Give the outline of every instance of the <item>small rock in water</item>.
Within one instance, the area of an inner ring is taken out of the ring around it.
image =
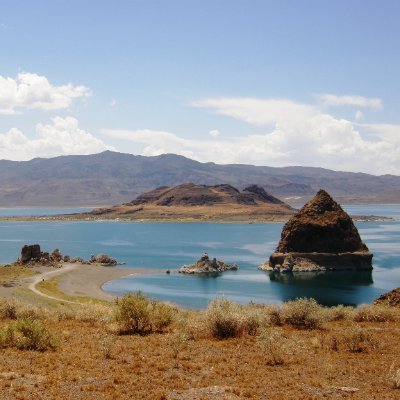
[[[191,274],[214,273],[218,273],[230,270],[236,270],[240,268],[235,264],[229,265],[222,261],[215,258],[214,257],[211,261],[207,253],[204,253],[201,257],[196,263],[182,266],[179,270],[179,273]]]

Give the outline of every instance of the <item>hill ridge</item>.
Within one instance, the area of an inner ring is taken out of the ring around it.
[[[63,156],[51,158],[38,158],[28,161],[18,161],[0,160],[0,207],[15,206],[53,206],[110,205],[130,201],[139,194],[161,186],[172,186],[188,182],[207,185],[228,184],[241,189],[246,187],[251,183],[256,183],[274,196],[282,199],[299,196],[307,200],[322,186],[342,202],[344,197],[352,202],[400,202],[400,176],[390,175],[375,176],[363,173],[336,171],[313,167],[275,167],[233,164],[202,163],[182,156],[171,154],[150,157],[109,151],[96,154]]]

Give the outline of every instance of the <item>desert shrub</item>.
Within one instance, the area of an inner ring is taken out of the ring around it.
[[[361,327],[357,325],[353,325],[345,330],[343,334],[343,342],[347,350],[353,352],[363,352],[367,351],[369,347],[374,347],[374,342],[372,336],[368,331]]]
[[[68,306],[62,306],[55,310],[55,314],[58,321],[69,321],[76,320],[77,312],[76,314],[76,309],[73,308]]]
[[[42,307],[24,303],[14,299],[2,299],[0,302],[0,319],[9,319],[14,320],[18,319],[43,320],[51,317],[51,312]]]
[[[273,305],[271,306],[267,306],[266,308],[268,323],[270,325],[276,326],[280,326],[283,325],[283,318],[282,307],[277,305]]]
[[[116,301],[115,319],[120,324],[120,333],[141,333],[141,334],[155,330],[161,331],[172,323],[176,310],[177,309],[169,305],[155,301],[151,301],[141,292],[139,291],[132,294],[128,294],[124,296]]]
[[[354,308],[349,306],[337,305],[339,306],[329,307],[325,308],[325,316],[327,321],[331,321],[348,320],[352,318],[354,312]]]
[[[101,347],[103,355],[105,359],[112,359],[113,357],[113,348],[114,338],[110,335],[106,335],[101,341]]]
[[[0,302],[0,318],[3,319],[10,319],[14,320],[17,319],[17,309],[18,305],[16,301],[15,300],[1,299]]]
[[[152,328],[158,331],[161,331],[170,326],[173,321],[177,311],[176,307],[171,306],[171,305],[155,301],[151,302],[150,312],[151,322]]]
[[[394,321],[396,318],[396,311],[392,308],[383,306],[373,305],[364,305],[359,307],[355,310],[353,319],[357,322],[383,322]]]
[[[121,332],[126,333],[143,333],[146,331],[151,329],[150,318],[150,305],[147,297],[139,291],[132,294],[131,293],[124,295],[121,299],[117,299],[116,304],[116,311],[115,316],[116,320],[120,325]]]
[[[188,346],[192,338],[190,335],[184,332],[177,332],[170,336],[170,337],[168,341],[171,347],[173,356],[174,359],[177,360],[180,353],[185,350]]]
[[[113,316],[113,311],[112,307],[104,304],[94,303],[83,303],[79,305],[75,305],[61,306],[55,311],[55,315],[58,320],[61,321],[73,320],[78,321],[89,323],[93,325],[97,323],[106,323],[111,321]]]
[[[108,322],[112,320],[113,312],[112,308],[106,305],[95,303],[85,303],[76,308],[75,315],[75,319],[82,322],[86,322],[91,324],[100,323],[104,323]]]
[[[48,319],[52,317],[52,313],[48,310],[42,307],[28,304],[22,304],[17,310],[17,318],[20,319],[39,320],[43,320]]]
[[[262,324],[262,316],[260,310],[256,307],[251,304],[245,307],[242,307],[242,325],[243,331],[253,336],[257,334],[259,329]]]
[[[0,336],[0,342],[2,347],[15,347],[19,349],[26,350],[45,351],[50,349],[53,350],[58,346],[57,342],[55,338],[41,321],[25,319],[19,319],[14,322],[10,323],[6,330],[3,330]]]
[[[210,302],[205,314],[206,324],[211,336],[221,339],[232,337],[239,337],[242,333],[243,325],[242,323],[243,319],[240,310],[240,306],[225,298],[221,297]]]
[[[282,312],[282,318],[285,323],[299,328],[314,329],[319,328],[324,320],[324,311],[322,307],[313,299],[300,298],[293,301],[289,301],[284,304]]]
[[[286,339],[281,335],[274,329],[269,328],[262,331],[259,337],[259,342],[266,357],[266,364],[272,366],[280,365],[284,364],[284,359],[286,348]]]

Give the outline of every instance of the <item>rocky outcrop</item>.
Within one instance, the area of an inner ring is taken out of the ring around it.
[[[41,258],[42,254],[41,249],[39,244],[34,244],[32,245],[25,245],[23,246],[21,252],[20,261],[23,265],[31,261],[39,261]]]
[[[63,256],[58,248],[49,253],[47,252],[42,252],[39,244],[32,245],[26,245],[22,248],[20,257],[15,263],[27,266],[33,266],[36,264],[51,266],[56,266],[64,262],[86,264],[100,264],[104,266],[110,266],[121,265],[124,263],[118,263],[117,260],[105,254],[92,255],[87,262],[82,257],[71,257],[68,255]]]
[[[116,260],[116,259],[113,258],[106,254],[99,254],[95,256],[93,255],[92,255],[89,260],[89,263],[96,264],[96,263],[107,266],[114,266],[118,264]]]
[[[259,268],[279,272],[302,271],[347,270],[372,270],[372,255],[365,244],[361,239],[356,227],[348,214],[331,197],[326,191],[320,190],[314,198],[309,202],[286,223],[281,234],[281,239],[275,251],[267,262]]]
[[[31,245],[24,245],[21,250],[21,255],[17,262],[18,264],[27,265],[33,265],[39,263],[43,265],[56,265],[61,262],[62,262],[64,258],[58,249],[52,250],[54,251],[50,253],[46,252],[42,252],[39,244],[35,244]]]
[[[196,263],[182,266],[179,270],[179,273],[192,274],[217,273],[219,273],[230,270],[237,270],[240,268],[236,264],[228,265],[222,261],[215,259],[217,258],[210,259],[207,253],[204,253],[200,259]]]
[[[374,300],[373,304],[378,305],[383,305],[393,307],[400,307],[400,288],[397,288],[389,292],[385,293],[375,300]]]

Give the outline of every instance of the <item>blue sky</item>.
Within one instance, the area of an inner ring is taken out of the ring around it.
[[[37,1],[0,0],[0,158],[20,160],[68,154],[87,154],[109,149],[136,154],[154,155],[172,151],[201,161],[279,166],[290,165],[306,165],[379,174],[389,173],[400,174],[400,86],[399,73],[400,1],[337,0],[269,1],[246,0],[124,1]]]

